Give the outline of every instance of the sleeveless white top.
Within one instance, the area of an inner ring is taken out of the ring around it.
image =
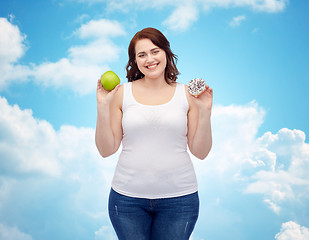
[[[187,101],[184,84],[177,83],[173,98],[167,103],[159,105],[145,105],[136,101],[132,93],[132,82],[128,82],[123,85],[123,103],[122,108],[123,114],[122,125],[123,129],[122,150],[119,156],[112,183],[112,188],[117,192],[126,196],[153,199],[160,198],[177,197],[196,192],[198,188],[196,177],[193,165],[187,150],[187,115],[189,106]]]

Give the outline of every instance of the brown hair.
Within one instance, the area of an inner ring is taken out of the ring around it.
[[[170,43],[162,33],[158,30],[154,28],[145,28],[135,34],[130,43],[128,48],[128,52],[129,58],[128,63],[126,67],[128,82],[132,82],[139,79],[143,78],[144,74],[139,70],[135,60],[135,46],[137,41],[143,39],[151,39],[152,43],[165,51],[167,60],[167,65],[165,69],[165,81],[169,84],[176,81],[179,72],[176,66],[177,60],[177,55],[173,54],[170,48]]]

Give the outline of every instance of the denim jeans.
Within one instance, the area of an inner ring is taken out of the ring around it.
[[[168,198],[156,199],[135,198],[122,195],[111,189],[109,199],[109,214],[111,221],[119,240],[188,240],[193,230],[198,217],[199,209],[199,201],[198,192],[184,196]]]

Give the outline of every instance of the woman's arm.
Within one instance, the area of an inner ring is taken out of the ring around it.
[[[187,92],[187,98],[189,103],[188,120],[188,132],[187,136],[188,140],[188,145],[191,152],[194,156],[202,160],[206,158],[210,151],[212,146],[211,120],[211,113],[213,97],[213,93],[212,89],[207,86],[206,91],[199,96],[198,97],[194,97]]]
[[[107,157],[115,153],[118,149],[120,145],[122,138],[122,108],[121,110],[122,102],[122,96],[123,88],[120,84],[113,90],[109,92],[105,90],[99,80],[97,84],[97,120],[95,138],[96,145],[102,157]]]

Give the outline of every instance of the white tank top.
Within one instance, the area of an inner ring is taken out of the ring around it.
[[[177,83],[173,98],[167,103],[159,105],[145,105],[136,101],[132,93],[132,82],[123,84],[123,103],[122,107],[123,115],[122,123],[123,131],[122,148],[115,171],[112,183],[112,188],[119,193],[130,197],[147,198],[151,199],[160,198],[176,197],[196,192],[198,187],[195,173],[193,165],[187,150],[187,115],[189,106],[187,101],[184,84]]]

